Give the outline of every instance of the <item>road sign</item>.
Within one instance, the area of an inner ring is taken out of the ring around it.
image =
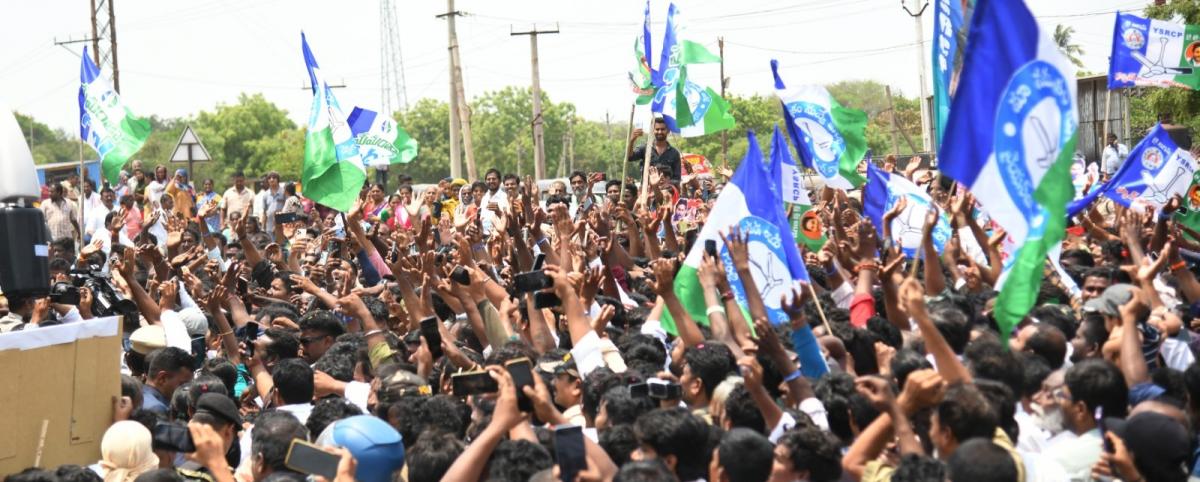
[[[193,162],[202,162],[212,160],[199,138],[191,128],[190,126],[186,126],[169,160],[171,162],[186,162],[188,165],[187,170],[189,176],[193,176]]]

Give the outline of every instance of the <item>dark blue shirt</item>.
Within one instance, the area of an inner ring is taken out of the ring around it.
[[[143,403],[141,409],[152,412],[164,415],[168,414],[169,402],[156,388],[149,385],[143,385],[142,391],[143,395]]]

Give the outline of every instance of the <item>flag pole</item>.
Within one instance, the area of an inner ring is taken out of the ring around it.
[[[807,286],[822,322],[828,335],[832,335],[833,334],[826,317],[817,294],[811,283],[805,283]]]
[[[648,208],[648,196],[649,172],[652,149],[656,148],[654,145],[656,142],[653,132],[655,120],[653,110],[650,113],[651,121],[648,125],[652,128],[651,133],[647,136],[646,140],[644,156],[641,190],[639,196],[639,200],[643,206]]]
[[[632,145],[633,141],[632,136],[636,107],[636,103],[631,103],[631,112],[629,118],[629,125],[626,140],[627,140],[626,149],[621,152],[626,153],[631,152]],[[628,159],[621,159],[622,172],[620,180],[621,180],[621,189],[618,195],[618,204],[620,203],[624,196],[626,181],[627,177]]]
[[[84,194],[83,184],[87,176],[84,164],[83,151],[83,144],[80,142],[78,151],[79,155],[78,159],[79,185],[74,187],[79,189],[79,193],[78,197],[79,203],[79,224],[78,228],[79,242],[76,247],[78,253],[82,253],[83,245],[85,238],[86,225],[85,210],[86,201]]]

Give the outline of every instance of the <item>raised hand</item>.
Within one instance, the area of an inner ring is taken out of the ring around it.
[[[897,217],[902,214],[907,206],[907,196],[900,196],[892,208],[883,216],[883,222],[888,224]]]
[[[651,262],[655,280],[651,283],[653,291],[663,297],[673,296],[673,283],[675,275],[675,262],[670,259],[660,258]]]
[[[898,292],[898,297],[900,304],[905,310],[908,315],[913,318],[917,318],[926,313],[926,306],[924,298],[924,289],[918,281],[912,277],[908,277],[900,284]]]
[[[723,235],[727,251],[728,251],[736,270],[740,272],[749,269],[748,238],[749,234],[743,234],[738,226],[734,226],[728,235]]]
[[[910,415],[922,409],[934,406],[941,402],[949,385],[942,376],[932,369],[923,369],[912,372],[907,379],[903,390],[897,399],[898,406],[906,413]]]
[[[791,325],[793,330],[799,329],[807,325],[807,320],[803,308],[808,292],[802,289],[792,288],[790,296],[786,294],[781,296],[780,306],[783,311],[788,314]]]
[[[859,394],[863,395],[871,404],[873,408],[882,413],[888,413],[890,409],[896,402],[896,397],[892,390],[891,384],[886,380],[878,376],[860,376],[855,381],[855,387]]]

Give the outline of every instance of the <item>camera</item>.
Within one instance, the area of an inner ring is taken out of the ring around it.
[[[50,301],[59,304],[78,305],[80,301],[80,288],[87,288],[92,292],[94,301],[92,307],[93,314],[99,317],[121,315],[127,318],[136,319],[138,315],[136,304],[122,295],[113,285],[110,275],[101,271],[95,265],[86,269],[69,271],[70,282],[57,282],[52,286],[50,294]]]
[[[632,397],[646,397],[658,400],[676,400],[682,397],[682,390],[680,385],[669,381],[657,378],[650,378],[645,381],[647,382],[630,385],[630,393]]]

